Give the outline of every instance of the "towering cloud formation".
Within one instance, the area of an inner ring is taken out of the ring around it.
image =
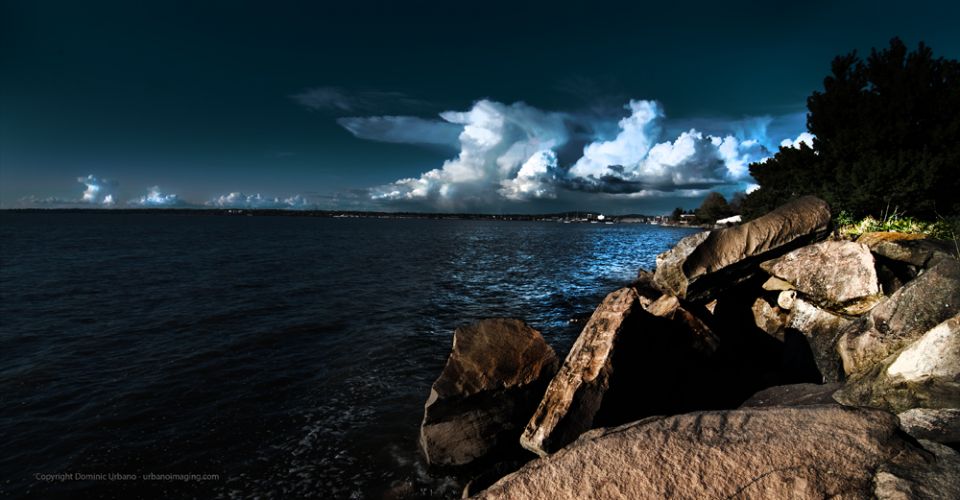
[[[111,206],[116,203],[114,192],[117,186],[115,181],[99,178],[92,175],[88,175],[85,177],[80,177],[76,180],[86,187],[79,201],[83,203],[96,204]]]
[[[425,134],[432,139],[403,138],[406,134],[400,127],[429,132],[455,125],[460,127],[458,155],[438,168],[370,190],[371,199],[383,202],[422,202],[444,209],[484,207],[494,202],[554,198],[573,191],[603,193],[609,196],[634,198],[699,194],[711,189],[742,190],[752,187],[748,164],[768,158],[772,146],[765,134],[771,119],[755,120],[757,126],[743,127],[747,120],[736,122],[739,134],[708,135],[692,127],[670,140],[662,140],[665,116],[660,105],[655,101],[632,100],[624,107],[630,113],[619,120],[612,138],[599,136],[584,146],[578,159],[564,166],[558,160],[560,151],[571,146],[575,130],[603,131],[609,128],[578,115],[542,111],[522,103],[507,104],[481,99],[468,112],[441,112],[443,122],[403,117],[344,118],[339,122],[358,137],[391,142],[442,143],[441,134]],[[785,140],[784,144],[809,139],[802,134],[796,141]]]
[[[526,181],[516,179],[521,167],[536,155],[543,155],[565,144],[569,138],[564,114],[540,111],[523,103],[509,105],[487,100],[480,100],[467,112],[445,112],[440,115],[444,121],[463,127],[458,138],[461,150],[456,158],[444,162],[441,168],[428,171],[417,178],[408,178],[371,190],[372,199],[391,201],[426,201],[443,208],[486,205],[500,196],[511,198],[523,197],[530,193],[541,192],[547,196],[549,191],[519,186]],[[524,178],[531,181],[541,178],[541,168],[532,164],[524,173]],[[519,181],[514,186],[500,184],[509,180]]]

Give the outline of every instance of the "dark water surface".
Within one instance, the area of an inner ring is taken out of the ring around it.
[[[424,401],[449,352],[454,327],[491,315],[521,317],[537,328],[560,353],[565,353],[580,328],[569,319],[590,312],[606,293],[631,280],[639,267],[653,268],[655,256],[692,231],[651,226],[484,221],[197,216],[150,214],[0,213],[0,497],[262,497],[379,498],[397,480],[425,484],[438,496],[460,497],[456,478],[427,475],[417,452],[416,437]],[[136,481],[113,478],[78,480],[78,474],[140,474]],[[148,473],[166,475],[158,479],[142,479]],[[184,478],[170,474],[217,475]],[[75,474],[55,481],[51,474]]]

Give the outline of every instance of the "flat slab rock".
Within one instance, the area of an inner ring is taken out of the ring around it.
[[[937,461],[899,432],[897,418],[885,411],[829,405],[817,406],[755,408],[654,417],[623,426],[592,431],[558,453],[529,463],[517,472],[506,476],[476,497],[483,499],[587,499],[738,498],[868,498],[874,494],[874,470],[896,458],[899,466],[888,468],[889,482],[910,482],[918,468],[931,474],[923,480],[936,480],[957,473],[951,464]],[[931,462],[945,466],[940,469],[931,466]]]
[[[544,455],[568,443],[592,426],[593,420],[602,403],[604,394],[608,388],[613,370],[612,362],[617,338],[621,333],[629,317],[636,313],[646,314],[641,307],[637,292],[632,288],[622,288],[609,294],[597,308],[585,326],[558,372],[549,383],[543,398],[520,437],[520,442],[523,447],[540,455]]]
[[[806,196],[783,205],[763,216],[742,225],[698,234],[684,239],[672,250],[658,256],[655,280],[661,288],[679,297],[697,301],[716,291],[716,286],[735,283],[750,273],[749,261],[773,257],[770,252],[813,240],[826,232],[830,223],[830,210],[826,202],[811,196]],[[726,272],[712,280],[705,279],[722,271]]]
[[[834,392],[842,387],[841,383],[818,384],[803,383],[771,387],[758,392],[742,403],[741,408],[754,407],[823,405],[836,403],[832,396]]]
[[[559,359],[538,331],[515,319],[488,319],[455,329],[452,351],[440,376],[433,385],[425,407],[420,436],[421,448],[429,465],[464,465],[505,447],[520,448],[516,445],[520,431],[539,400],[549,379],[557,370]]]
[[[850,302],[876,295],[880,293],[874,258],[867,245],[846,241],[825,241],[799,248],[773,260],[762,263],[760,267],[773,276],[789,283],[798,291],[816,302],[840,307]]]

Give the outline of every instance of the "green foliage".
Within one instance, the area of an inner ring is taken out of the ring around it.
[[[912,52],[896,37],[885,50],[873,50],[865,62],[854,52],[834,59],[831,74],[824,81],[824,91],[816,91],[808,99],[807,129],[815,136],[813,147],[781,148],[772,159],[750,165],[750,173],[762,188],[746,196],[743,213],[749,218],[764,213],[789,200],[808,193],[826,199],[834,210],[843,209],[853,217],[879,216],[889,207],[896,207],[912,216],[932,219],[941,214],[960,214],[960,117],[960,62],[933,57],[931,49],[922,43]]]
[[[845,237],[851,237],[870,232],[883,231],[889,231],[913,234],[922,234],[930,238],[950,241],[960,239],[960,217],[948,218],[940,218],[934,222],[923,221],[912,217],[905,217],[901,214],[896,213],[890,214],[878,219],[871,216],[867,216],[859,220],[853,218],[848,211],[842,211],[834,218],[834,224],[839,234]]]

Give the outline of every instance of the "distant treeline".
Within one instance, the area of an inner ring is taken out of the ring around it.
[[[198,216],[267,216],[312,217],[403,218],[426,219],[496,220],[598,220],[599,212],[574,211],[544,214],[494,214],[460,213],[406,212],[352,211],[324,210],[262,209],[182,208],[15,208],[13,209],[0,209],[0,212],[15,213],[90,213],[118,215],[128,214],[152,214]],[[642,214],[629,214],[625,215],[607,215],[602,219],[607,221],[640,220],[652,220],[656,217]]]

